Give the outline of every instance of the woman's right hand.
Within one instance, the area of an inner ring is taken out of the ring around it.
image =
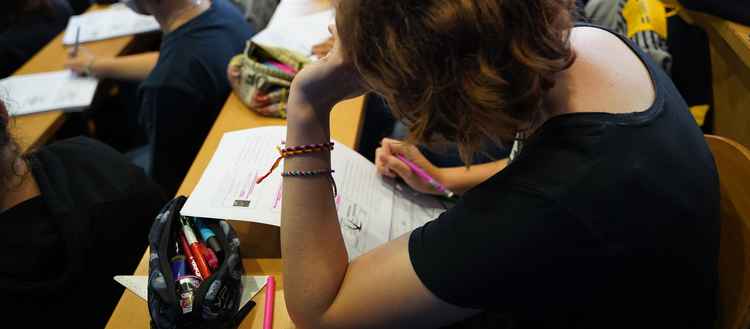
[[[78,52],[75,57],[71,48],[69,51],[68,56],[69,56],[64,64],[65,68],[70,70],[79,75],[95,75],[95,72],[93,72],[93,64],[96,59],[95,55],[85,48],[80,46]]]
[[[429,184],[423,180],[411,170],[409,166],[396,156],[401,155],[421,168],[440,183],[445,183],[442,177],[442,170],[431,163],[419,150],[416,146],[392,139],[386,138],[382,140],[381,145],[376,151],[375,162],[378,173],[384,176],[392,178],[400,177],[413,189],[419,192],[430,194],[438,195],[442,194]]]

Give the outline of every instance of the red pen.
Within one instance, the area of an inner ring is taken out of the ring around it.
[[[210,277],[211,273],[209,269],[205,259],[202,254],[196,237],[192,230],[183,217],[181,221],[183,232],[196,263],[204,279]]]
[[[179,232],[179,237],[181,248],[185,255],[186,259],[192,270],[193,274],[203,280],[204,278],[201,273],[194,256],[193,255],[184,234],[181,232]]]

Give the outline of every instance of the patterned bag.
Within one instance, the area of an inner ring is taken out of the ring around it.
[[[202,219],[191,223],[189,219],[182,217],[179,212],[187,199],[180,196],[169,202],[156,218],[149,234],[150,257],[149,261],[148,304],[152,328],[163,329],[190,328],[237,328],[254,304],[252,301],[239,310],[242,287],[241,277],[244,273],[239,248],[239,240],[234,230],[226,221]],[[187,255],[192,253],[192,246],[186,251],[180,246],[189,240],[194,240],[194,235],[202,235],[210,247],[195,242],[195,247],[203,253],[210,253],[218,257],[210,259],[212,273],[206,277],[195,273],[200,271],[200,267]],[[184,226],[198,226],[186,233]]]
[[[667,27],[667,18],[676,13],[670,10],[659,0],[589,0],[585,7],[585,13],[592,23],[606,27],[629,38],[635,43],[669,74],[672,66],[672,56],[668,50],[667,41],[668,34]]]
[[[303,55],[287,49],[265,46],[249,41],[243,54],[237,55],[229,62],[230,82],[235,93],[248,108],[262,115],[281,118],[286,118],[286,106],[292,79],[310,60]],[[233,77],[232,71],[240,76]]]

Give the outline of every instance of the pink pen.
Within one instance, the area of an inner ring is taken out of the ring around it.
[[[421,168],[406,158],[405,156],[399,154],[395,156],[406,164],[413,172],[425,182],[429,184],[439,192],[445,196],[449,198],[453,197],[454,193],[448,189],[436,180]]]
[[[275,295],[275,280],[273,276],[269,276],[267,279],[265,301],[264,320],[263,325],[263,329],[272,329],[273,319],[273,315]]]

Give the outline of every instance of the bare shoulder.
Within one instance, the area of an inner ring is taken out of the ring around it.
[[[571,44],[577,55],[576,61],[565,74],[563,78],[566,82],[568,98],[567,107],[570,112],[597,112],[628,113],[645,111],[653,104],[656,94],[650,73],[641,59],[619,38],[613,34],[601,29],[592,27],[577,27],[572,30],[571,37]]]

